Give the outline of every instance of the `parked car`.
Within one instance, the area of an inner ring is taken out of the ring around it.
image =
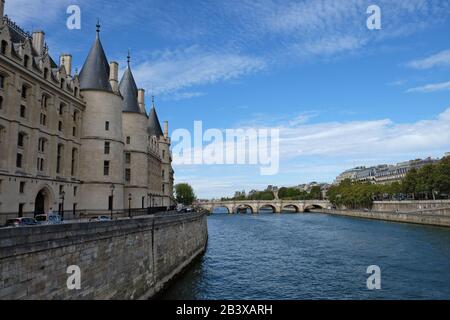
[[[18,218],[15,218],[7,220],[5,227],[18,227],[33,226],[38,224],[38,222],[33,218],[29,218],[22,217]]]
[[[96,216],[89,219],[90,222],[98,222],[107,221],[111,221],[111,218],[108,216],[104,216],[105,215],[101,216]]]
[[[36,217],[36,221],[41,225],[45,225],[62,224],[63,222],[61,216],[60,216],[56,214],[43,214],[41,215],[37,215]]]

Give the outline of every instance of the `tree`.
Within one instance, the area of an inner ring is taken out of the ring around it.
[[[190,205],[195,201],[196,197],[196,196],[193,189],[189,184],[185,183],[180,183],[175,186],[175,190],[176,198],[177,202],[182,204],[185,205]]]

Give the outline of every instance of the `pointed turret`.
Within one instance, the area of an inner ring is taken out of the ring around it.
[[[97,31],[96,38],[87,58],[84,64],[79,76],[80,80],[80,88],[83,90],[91,89],[112,92],[112,89],[109,81],[110,73],[110,68],[103,47],[101,43],[99,34],[100,32],[100,25],[98,22],[97,27]]]
[[[130,65],[130,55],[128,55],[127,60],[127,67],[122,78],[120,82],[119,87],[120,92],[123,97],[123,112],[127,112],[142,113],[138,101],[138,89],[133,76]]]
[[[149,114],[149,125],[148,132],[150,136],[155,136],[159,138],[159,137],[164,136],[156,111],[154,103],[154,97],[152,97],[152,107]]]

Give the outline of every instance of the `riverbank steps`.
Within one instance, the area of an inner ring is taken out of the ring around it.
[[[183,270],[197,257],[205,251],[208,237],[206,215],[191,212],[190,214],[170,214],[103,222],[75,223],[47,226],[0,229],[0,299],[148,299],[154,297],[166,284]]]

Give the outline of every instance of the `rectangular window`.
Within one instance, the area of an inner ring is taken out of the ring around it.
[[[3,180],[0,180],[0,195],[2,192],[2,184]]]
[[[45,171],[44,170],[44,159],[42,158],[38,158],[37,161],[37,170],[41,172]]]
[[[162,150],[162,158],[164,161],[165,157],[165,150]]]
[[[78,196],[77,195],[78,187],[76,186],[74,186],[74,197]]]
[[[125,156],[125,162],[126,164],[130,164],[131,162],[131,155],[130,153],[126,153]]]
[[[27,97],[27,93],[28,87],[24,85],[22,86],[21,97],[24,99],[28,98]]]
[[[109,153],[110,155],[110,142],[105,142],[104,147],[104,154],[108,155]]]
[[[109,121],[106,121],[105,124],[105,131],[109,131],[110,125],[109,126]]]
[[[162,170],[162,179],[165,179],[165,170]]]
[[[41,113],[40,116],[40,123],[42,126],[46,126],[46,115]]]
[[[24,193],[25,189],[25,182],[20,182],[19,192],[22,194]]]
[[[113,208],[113,196],[109,196],[108,199],[108,210],[112,210]]]
[[[18,216],[21,217],[23,217],[24,207],[24,205],[26,204],[23,203],[19,204]]]
[[[130,169],[126,169],[125,172],[125,178],[126,182],[130,182],[131,180],[131,171]]]
[[[57,157],[56,172],[59,174],[61,171],[62,163],[63,149],[63,145],[58,145],[57,150]]]
[[[77,133],[76,127],[73,127],[73,129],[72,136],[75,137],[76,137]]]
[[[126,136],[126,144],[130,144],[131,140],[132,139],[128,136],[127,138]]]
[[[5,79],[6,78],[2,75],[0,75],[0,89],[4,89]]]
[[[104,161],[104,176],[109,176],[110,164],[110,162],[108,161]]]
[[[65,186],[61,185],[59,187],[59,195],[62,195],[64,191],[64,187]]]
[[[22,154],[18,153],[17,155],[16,162],[16,167],[18,168],[22,168],[22,158],[23,158]]]
[[[4,97],[0,96],[0,111],[3,107],[3,98]]]
[[[62,122],[63,121],[59,121],[58,124],[58,131],[62,132],[63,127]]]
[[[22,118],[26,118],[26,107],[23,105],[21,105],[20,110],[20,117]]]

